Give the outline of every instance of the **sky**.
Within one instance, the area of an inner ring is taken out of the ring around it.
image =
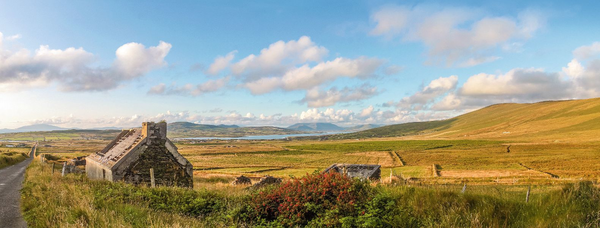
[[[526,103],[542,101],[600,97],[600,14],[598,1],[273,1],[24,1],[0,1],[0,128],[13,128],[34,124],[50,124],[61,127],[82,128],[139,126],[144,121],[184,121],[206,124],[268,125],[285,127],[295,123],[326,122],[347,126],[366,124],[392,124],[449,118],[493,104],[511,102]]]

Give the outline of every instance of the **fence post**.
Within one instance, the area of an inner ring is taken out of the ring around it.
[[[62,176],[64,176],[65,175],[66,167],[67,162],[64,162],[63,165],[62,172]]]
[[[52,176],[54,174],[55,168],[55,163],[52,163]]]
[[[528,188],[527,194],[526,197],[526,203],[528,203],[530,196],[531,184]]]
[[[392,182],[393,169],[390,169],[390,177],[389,181],[390,179],[390,185]]]
[[[465,183],[462,189],[462,192],[460,192],[464,194],[466,190],[467,185],[465,184],[467,183]]]
[[[150,168],[151,185],[152,189],[153,188],[155,187],[155,183],[154,172],[153,168]]]

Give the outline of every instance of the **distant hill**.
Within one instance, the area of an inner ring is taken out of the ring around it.
[[[259,135],[275,135],[298,134],[304,132],[288,129],[269,126],[251,127],[240,127],[236,125],[214,125],[198,124],[186,122],[176,122],[168,124],[168,136],[173,138],[192,137],[235,137]]]
[[[509,139],[518,140],[522,139],[553,140],[600,140],[600,98],[593,99],[556,101],[550,101],[522,104],[516,103],[496,104],[446,120],[409,123],[391,125],[358,132],[338,135],[325,136],[330,139],[346,139],[421,135],[427,138],[501,139]]]
[[[352,127],[348,127],[344,129],[347,131],[360,131],[367,130],[380,127],[383,125],[371,124],[365,124],[363,125],[357,125]]]
[[[198,124],[187,122],[174,122],[168,124],[168,131],[192,130],[211,130],[218,129],[235,128],[239,128],[239,126],[235,125],[214,125]]]
[[[288,129],[300,131],[319,131],[323,132],[332,131],[344,131],[345,129],[334,124],[328,123],[299,123],[292,125],[287,128]]]
[[[88,130],[120,130],[124,128],[114,127],[99,127],[95,128],[87,129]]]
[[[27,132],[46,131],[62,130],[66,130],[66,128],[63,128],[51,125],[45,124],[33,124],[35,125],[30,125],[21,127],[14,129],[0,129],[0,133],[10,133]]]

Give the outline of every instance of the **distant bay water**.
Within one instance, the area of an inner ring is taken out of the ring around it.
[[[195,137],[179,138],[177,139],[186,140],[272,140],[285,139],[291,137],[299,137],[314,136],[327,135],[336,134],[349,133],[347,132],[323,132],[319,133],[314,133],[298,134],[276,135],[257,135],[253,136],[231,137]]]

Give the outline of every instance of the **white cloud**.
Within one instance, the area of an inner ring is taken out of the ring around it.
[[[287,72],[282,78],[284,89],[288,90],[307,89],[313,88],[326,82],[333,81],[339,77],[360,78],[364,79],[373,76],[376,70],[384,63],[382,59],[361,57],[356,59],[337,58],[332,61],[323,62],[311,68],[306,65],[296,69]]]
[[[322,62],[312,67],[306,65],[287,71],[283,76],[279,77],[264,78],[246,83],[246,87],[254,94],[262,94],[271,92],[277,89],[282,89],[287,91],[300,90],[309,90],[326,83],[334,81],[338,78],[343,77],[365,79],[375,75],[374,74],[385,61],[375,58],[370,58],[362,57],[355,59],[348,59],[339,57],[331,61]]]
[[[163,83],[161,83],[151,88],[150,89],[148,92],[148,94],[164,94],[166,89],[166,85]]]
[[[294,114],[292,116],[294,120],[297,120],[297,122],[330,122],[334,123],[339,122],[351,122],[354,118],[354,114],[351,110],[343,109],[336,110],[332,108],[329,108],[324,111],[321,111],[315,108],[304,111],[299,115]]]
[[[459,65],[462,67],[469,67],[479,65],[485,63],[492,62],[497,60],[501,58],[500,57],[494,56],[484,56],[480,57],[476,57],[470,58],[466,60]]]
[[[402,98],[396,105],[401,108],[408,109],[421,109],[425,105],[431,102],[436,98],[453,90],[456,88],[458,81],[458,76],[453,75],[449,77],[441,77],[437,79],[433,80],[424,88],[420,91],[408,97]]]
[[[159,84],[151,88],[147,93],[155,95],[174,95],[197,96],[202,95],[208,93],[215,92],[221,89],[226,86],[230,79],[230,77],[219,78],[221,79],[209,80],[203,83],[197,85],[187,84],[180,86],[173,84],[167,87],[164,83]]]
[[[329,52],[325,47],[316,45],[308,36],[302,36],[298,40],[278,41],[261,50],[257,55],[251,54],[238,61],[234,61],[234,55],[237,51],[232,52],[225,56],[217,57],[207,72],[214,75],[229,70],[228,74],[232,75],[232,82],[237,84],[236,88],[245,88],[255,95],[265,94],[277,91],[294,91],[303,90],[312,95],[318,93],[318,88],[334,82],[340,78],[353,78],[361,80],[367,80],[380,72],[386,74],[395,74],[402,68],[394,65],[381,69],[385,61],[377,58],[361,57],[352,59],[340,57],[327,61],[322,60]],[[304,101],[311,107],[321,107],[326,104],[332,105],[338,102],[348,102],[341,98],[333,98],[328,101],[319,98],[311,99],[309,95]],[[338,94],[343,91],[334,91]]]
[[[309,107],[325,107],[332,106],[339,103],[344,103],[358,101],[370,98],[379,93],[376,87],[372,87],[365,84],[359,87],[353,88],[346,87],[340,90],[334,87],[326,91],[321,90],[317,88],[308,90],[305,97],[301,102],[307,103]]]
[[[372,105],[366,108],[361,111],[360,117],[367,117],[371,116],[372,112],[373,114],[374,108]]]
[[[404,32],[405,29],[409,26],[411,10],[406,7],[398,6],[394,5],[390,5],[379,10],[375,12],[371,15],[371,20],[376,22],[378,24],[370,32],[371,35],[396,35]]]
[[[389,75],[394,75],[398,73],[403,70],[403,68],[402,66],[392,65],[387,67],[384,70],[384,74]]]
[[[580,62],[579,62],[575,59],[572,60],[572,61],[567,64],[567,67],[563,67],[562,69],[565,74],[571,77],[576,78],[582,75],[585,69],[584,68],[581,64]]]
[[[267,48],[262,49],[259,55],[254,55],[252,54],[231,65],[231,71],[233,75],[242,76],[251,80],[254,80],[261,77],[266,77],[284,73],[285,71],[296,64],[301,64],[309,62],[316,62],[320,61],[328,54],[328,50],[324,47],[318,46],[307,36],[302,36],[297,40],[293,40],[286,42],[282,41],[278,41],[272,44]]]
[[[468,96],[484,98],[509,99],[521,99],[525,100],[542,99],[554,99],[563,98],[572,91],[569,91],[572,86],[569,81],[563,81],[561,77],[558,73],[548,73],[540,69],[514,69],[502,75],[493,75],[481,73],[470,77],[464,84],[458,94]]]
[[[195,90],[192,91],[192,95],[198,95],[206,93],[218,91],[220,89],[226,86],[230,78],[228,77],[227,77],[215,80],[210,80],[201,84],[198,85]]]
[[[250,90],[251,93],[256,95],[261,94],[263,94],[271,92],[281,87],[283,83],[282,82],[281,78],[277,77],[272,77],[268,78],[262,78],[255,81],[248,82],[244,84],[244,88],[245,87]]]
[[[459,109],[461,105],[462,101],[454,94],[453,93],[446,95],[442,100],[432,105],[432,110],[440,111],[443,110],[452,110]]]
[[[463,8],[439,8],[418,5],[414,7],[396,6],[385,6],[372,14],[370,19],[376,24],[369,34],[374,35],[390,37],[399,37],[407,41],[415,41],[422,42],[429,50],[429,62],[436,64],[443,63],[448,66],[454,65],[458,62],[457,66],[470,66],[499,59],[496,57],[486,55],[489,51],[515,40],[522,40],[530,38],[546,22],[541,13],[531,10],[522,12],[517,19],[509,17],[499,17],[481,16],[477,9]]]
[[[238,51],[233,51],[224,56],[218,56],[210,66],[206,73],[212,75],[216,75],[223,70],[230,66],[232,60],[237,52]]]
[[[600,42],[594,42],[593,44],[579,47],[573,51],[573,54],[575,58],[581,60],[585,60],[593,57],[597,57],[598,54],[600,54]]]
[[[532,37],[535,33],[546,25],[547,17],[545,14],[537,10],[528,9],[521,12],[518,14],[519,33],[522,37],[528,39]]]
[[[14,34],[16,35],[9,36],[5,38],[7,41],[11,41],[19,39],[22,37],[21,34]]]
[[[573,79],[578,87],[578,89],[581,94],[578,95],[581,97],[595,97],[600,96],[600,59],[595,59],[588,62],[584,70],[579,77]]]
[[[159,45],[147,48],[143,44],[135,43],[134,42],[123,45],[116,50],[116,59],[114,64],[118,71],[120,73],[124,76],[130,78],[136,78],[152,70],[162,67],[166,65],[164,59],[171,49],[172,45],[160,40]]]
[[[41,80],[48,84],[56,82],[61,90],[66,91],[104,91],[116,88],[124,82],[140,77],[153,70],[165,66],[164,59],[172,45],[161,41],[157,46],[147,48],[143,45],[136,43],[128,43],[118,48],[116,52],[116,59],[110,67],[98,67],[93,65],[97,57],[81,48],[52,49],[46,45],[42,45],[32,54],[26,48],[14,52],[2,49],[0,45],[0,86],[8,84],[16,84],[29,85],[34,82],[39,85]],[[0,34],[0,44],[2,40]]]

